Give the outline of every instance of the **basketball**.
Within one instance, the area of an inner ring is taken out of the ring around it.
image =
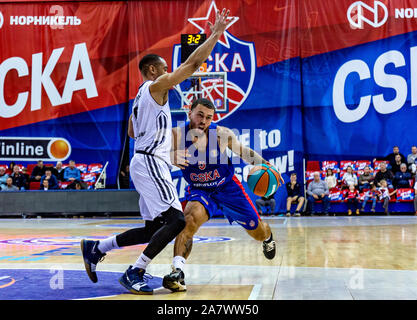
[[[272,167],[266,164],[260,164],[262,165],[257,165],[252,168],[249,172],[247,182],[250,189],[253,193],[259,196],[264,197],[268,197],[272,194],[275,193],[278,187],[278,183],[280,178],[278,172]]]

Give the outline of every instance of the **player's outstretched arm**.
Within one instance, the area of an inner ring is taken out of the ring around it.
[[[208,39],[189,56],[187,60],[171,73],[164,74],[156,79],[150,86],[151,93],[157,92],[166,91],[190,77],[201,65],[208,57],[216,44],[218,40],[225,30],[228,24],[227,19],[229,14],[229,10],[224,9],[220,14],[217,10],[215,24],[211,27],[212,33]]]

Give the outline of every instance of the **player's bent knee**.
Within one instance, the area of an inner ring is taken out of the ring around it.
[[[166,223],[172,226],[175,232],[181,232],[184,228],[186,224],[185,219],[183,212],[175,208],[171,207],[161,215],[165,218]]]

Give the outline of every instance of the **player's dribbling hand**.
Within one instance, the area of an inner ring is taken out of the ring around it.
[[[209,27],[211,32],[213,33],[218,32],[221,36],[226,29],[229,22],[227,20],[230,10],[225,11],[227,10],[224,7],[222,11],[223,12],[217,11],[216,14],[216,19],[214,25],[209,21],[208,22]]]
[[[192,156],[189,154],[187,149],[183,150],[177,150],[173,152],[173,155],[172,164],[180,168],[181,169],[185,169],[185,167],[187,167],[189,163],[189,161],[190,160],[186,159]]]
[[[283,183],[284,185],[284,180],[281,175],[279,171],[269,162],[267,160],[266,164],[271,167],[278,173],[279,177],[278,181],[277,182],[278,186],[276,187],[280,187]]]

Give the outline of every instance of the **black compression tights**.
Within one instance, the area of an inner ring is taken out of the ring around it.
[[[180,211],[172,207],[171,206],[168,210],[162,213],[162,217],[157,218],[152,221],[145,221],[145,227],[132,229],[116,236],[116,240],[119,247],[129,246],[146,243],[149,243],[143,253],[149,258],[152,259],[158,254],[182,231],[185,226],[185,221],[184,214]]]

